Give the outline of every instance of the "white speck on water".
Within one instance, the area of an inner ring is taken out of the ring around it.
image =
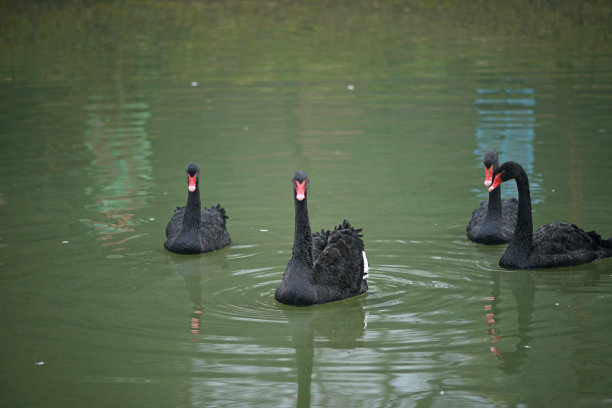
[[[189,84],[193,87],[197,87],[199,84],[198,82],[194,81]]]
[[[353,84],[349,84],[347,87],[348,90],[350,91],[354,91],[354,86]]]
[[[263,232],[269,232],[269,230],[267,229],[261,229],[258,231]]]
[[[246,125],[244,128],[245,131],[248,131],[248,127]]]
[[[69,241],[67,240],[65,240],[60,243],[65,244],[69,243]]]
[[[442,390],[438,393],[441,395],[445,395],[445,391]]]
[[[557,307],[561,304],[559,302],[555,302],[554,305],[555,306]]]
[[[553,189],[550,191],[554,193],[555,191],[555,189]]]
[[[45,364],[44,361],[41,361],[33,363],[38,366],[41,366]]]
[[[437,256],[433,256],[430,258],[438,260],[442,260],[442,257]]]
[[[149,221],[153,221],[156,219],[154,217],[150,217],[149,220]]]

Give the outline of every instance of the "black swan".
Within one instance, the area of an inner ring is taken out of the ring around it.
[[[488,191],[494,191],[503,182],[514,178],[518,187],[519,203],[517,217],[517,223],[513,237],[501,258],[499,262],[500,267],[515,269],[548,268],[577,265],[612,256],[612,238],[605,240],[595,231],[585,232],[574,224],[564,223],[555,223],[543,226],[533,233],[532,212],[528,177],[521,165],[510,161],[502,164],[494,174],[494,180]]]
[[[515,197],[507,200],[501,200],[501,187],[489,192],[489,200],[481,203],[480,207],[473,211],[471,219],[466,228],[467,235],[468,239],[474,242],[490,245],[495,245],[509,242],[512,238],[516,223],[517,215],[518,201]],[[483,160],[485,172],[485,177],[484,186],[491,186],[494,171],[498,168],[499,164],[498,153],[492,149],[486,152]]]
[[[332,231],[323,231],[315,234],[311,233],[307,204],[307,192],[309,185],[309,180],[305,172],[296,172],[292,178],[295,212],[295,231],[292,257],[287,266],[280,285],[275,291],[275,299],[280,303],[296,306],[303,306],[331,302],[362,294],[367,291],[368,264],[361,235],[361,229],[354,229],[346,219]]]
[[[185,207],[177,207],[166,228],[166,235],[167,239],[163,247],[172,252],[183,254],[193,254],[213,251],[228,246],[231,242],[230,236],[226,229],[226,222],[227,216],[225,210],[218,205],[201,211],[199,181],[200,167],[195,163],[189,163],[186,169],[188,184],[188,199]]]

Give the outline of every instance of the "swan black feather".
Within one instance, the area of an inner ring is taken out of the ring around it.
[[[467,238],[473,242],[490,245],[495,245],[509,242],[512,238],[516,223],[517,215],[518,201],[515,197],[507,200],[501,200],[501,189],[497,188],[489,193],[489,197],[488,201],[483,201],[478,208],[473,211],[471,219],[466,227]],[[499,165],[499,160],[497,152],[492,149],[486,152],[484,156],[483,161],[485,172],[485,186],[489,186],[492,181],[492,175]]]
[[[166,228],[166,235],[167,239],[163,247],[172,252],[183,254],[193,254],[213,251],[231,244],[230,236],[226,228],[227,215],[225,209],[218,205],[201,210],[199,183],[200,168],[194,163],[190,163],[186,170],[188,181],[188,199],[185,207],[177,207]]]
[[[303,306],[330,302],[344,299],[365,293],[367,289],[368,266],[361,233],[362,229],[354,229],[346,219],[332,230],[322,230],[318,233],[311,233],[307,204],[308,176],[303,172],[296,172],[292,180],[294,194],[295,216],[295,231],[292,257],[287,266],[280,285],[275,292],[275,298],[278,302],[295,306]]]
[[[532,212],[528,177],[522,166],[518,163],[509,161],[504,163],[496,170],[490,190],[497,188],[502,182],[515,179],[517,185],[519,197],[519,205],[517,213],[517,223],[513,237],[501,258],[499,262],[500,267],[515,269],[548,268],[578,265],[594,261],[598,259],[612,256],[612,238],[605,240],[595,231],[586,232],[574,224],[566,223],[554,223],[542,226],[533,234]]]

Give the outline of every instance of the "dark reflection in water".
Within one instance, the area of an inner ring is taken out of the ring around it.
[[[87,172],[91,181],[85,193],[95,201],[86,207],[100,215],[81,221],[92,226],[98,234],[103,246],[112,246],[115,251],[126,250],[126,241],[140,237],[135,228],[137,221],[133,218],[136,211],[148,207],[151,196],[149,191],[154,184],[152,167],[150,163],[151,146],[146,129],[146,124],[150,116],[148,103],[133,100],[124,96],[108,97],[104,96],[92,96],[90,102],[84,107],[88,114],[87,124],[89,128],[85,134],[85,144],[94,157]]]
[[[316,337],[323,337],[320,347],[326,347],[336,349],[355,349],[364,335],[367,324],[367,316],[362,303],[366,297],[362,296],[357,299],[352,299],[332,305],[322,305],[304,308],[295,308],[283,307],[283,314],[287,320],[292,340],[292,344],[295,349],[298,390],[296,407],[311,407],[311,387],[313,367],[316,363],[314,360]]]
[[[227,270],[227,251],[218,251],[205,255],[177,255],[166,252],[170,270],[184,279],[185,283],[185,288],[192,306],[189,323],[190,341],[195,342],[199,341],[199,336],[203,329],[202,324],[202,320],[205,310],[202,279],[204,274]]]
[[[473,151],[481,164],[485,152],[490,149],[495,149],[499,152],[500,164],[509,160],[519,162],[524,167],[529,176],[530,181],[532,202],[537,203],[545,199],[540,187],[541,178],[535,171],[535,154],[533,145],[535,136],[535,122],[534,111],[536,104],[535,93],[534,89],[528,86],[529,80],[521,79],[507,78],[500,88],[494,84],[490,87],[477,89],[476,92],[478,96],[475,101],[478,117],[478,126],[476,132],[477,148]],[[516,196],[516,188],[509,182],[508,187],[502,190],[504,198],[511,196]],[[478,197],[486,199],[488,192],[484,188],[478,191]]]
[[[507,374],[521,374],[528,359],[531,342],[535,340],[535,326],[539,323],[534,316],[537,293],[544,293],[550,290],[563,293],[576,293],[580,291],[594,291],[600,283],[601,272],[595,271],[587,271],[574,273],[568,272],[556,272],[522,271],[518,272],[492,271],[491,276],[492,282],[491,295],[487,298],[491,303],[485,306],[485,314],[488,327],[487,331],[492,343],[490,351],[496,355],[500,362],[498,368]],[[509,289],[515,302],[516,311],[510,311],[510,315],[516,315],[516,331],[508,329],[507,323],[503,325],[507,332],[500,331],[499,327],[503,319],[505,309],[512,309],[508,306],[501,305],[509,300],[502,294]],[[513,349],[507,349],[500,346],[506,338],[517,338]],[[560,307],[559,303],[555,302],[554,307]],[[574,310],[578,314],[582,314],[581,310]],[[577,376],[582,377],[577,371]]]
[[[493,345],[489,349],[502,361],[498,367],[508,374],[520,372],[520,368],[524,365],[530,347],[529,342],[534,339],[530,334],[532,329],[531,322],[534,307],[535,287],[530,273],[514,273],[510,274],[499,271],[492,271],[493,286],[491,295],[488,299],[492,303],[485,307],[489,334],[492,338]],[[504,284],[510,286],[512,295],[516,302],[518,330],[518,340],[514,350],[501,351],[498,345],[503,334],[496,331],[496,324],[502,317],[503,308],[500,304],[502,299],[500,288],[500,282],[503,278]]]

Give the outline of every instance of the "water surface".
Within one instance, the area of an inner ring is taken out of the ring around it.
[[[0,406],[143,406],[178,407],[203,406],[610,406],[612,397],[609,311],[612,307],[612,260],[542,272],[503,270],[496,265],[505,247],[487,247],[468,242],[464,230],[472,212],[487,195],[483,185],[482,154],[496,147],[503,159],[521,162],[531,178],[535,226],[563,220],[612,236],[611,198],[612,66],[609,4],[598,1],[553,6],[525,4],[404,5],[393,2],[342,4],[281,2],[210,4],[151,1],[84,5],[29,1],[14,7],[2,6],[0,54],[0,221],[1,376]],[[293,218],[290,178],[295,170],[307,171],[311,180],[309,204],[312,229],[331,228],[345,218],[363,230],[371,268],[368,295],[326,305],[291,309],[272,299],[292,250]],[[224,205],[233,246],[214,253],[185,257],[163,251],[165,226],[175,207],[186,201],[185,165],[191,160],[200,163],[203,205]],[[517,195],[514,186],[504,184],[504,198]]]

